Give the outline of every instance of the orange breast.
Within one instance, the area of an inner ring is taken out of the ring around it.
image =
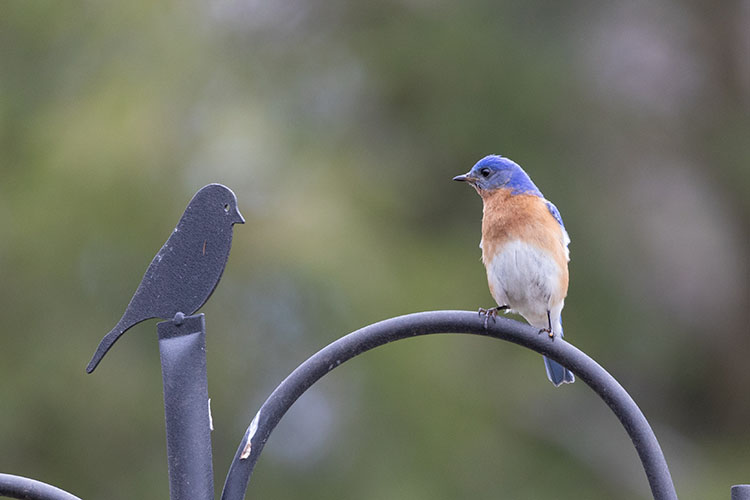
[[[552,215],[542,198],[532,195],[511,195],[508,189],[500,189],[487,193],[483,193],[484,211],[482,225],[482,258],[486,266],[506,242],[519,240],[548,252],[561,269],[560,289],[564,298],[568,287],[567,253],[562,228]]]

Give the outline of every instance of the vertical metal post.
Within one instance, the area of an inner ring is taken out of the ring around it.
[[[205,344],[205,320],[203,314],[186,317],[178,312],[173,320],[157,324],[163,379],[170,495],[170,500],[214,500],[212,458]]]
[[[750,485],[745,484],[741,485],[736,485],[731,488],[731,500],[750,500]]]

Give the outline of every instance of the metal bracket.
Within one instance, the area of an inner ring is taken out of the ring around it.
[[[437,333],[459,333],[486,336],[515,343],[545,355],[569,369],[600,396],[616,415],[631,438],[640,458],[655,500],[678,500],[666,460],[654,433],[645,417],[632,398],[615,379],[590,357],[562,339],[552,341],[548,336],[538,335],[538,329],[506,318],[498,318],[487,325],[475,312],[457,311],[433,311],[396,317],[373,324],[342,337],[316,353],[295,369],[269,396],[256,414],[241,441],[225,481],[221,500],[243,500],[256,463],[270,435],[286,412],[303,393],[322,377],[345,362],[376,347],[398,340]],[[750,500],[749,496],[732,500]]]
[[[58,488],[42,482],[24,477],[0,473],[0,497],[5,497],[26,500],[81,500],[80,498],[64,491]]]

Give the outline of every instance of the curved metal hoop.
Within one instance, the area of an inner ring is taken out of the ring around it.
[[[631,438],[643,465],[654,499],[659,500],[678,500],[665,457],[651,428],[645,417],[631,397],[614,378],[588,355],[561,339],[552,340],[546,335],[538,335],[537,329],[519,322],[500,317],[485,328],[484,321],[476,312],[458,311],[434,311],[401,316],[376,323],[344,336],[316,353],[294,370],[273,392],[264,403],[245,433],[229,470],[221,500],[243,500],[253,469],[270,435],[283,416],[297,399],[320,378],[347,360],[381,345],[400,339],[439,333],[459,333],[486,336],[519,344],[549,357],[571,370],[603,399],[616,415]]]
[[[79,500],[81,499],[60,489],[42,482],[27,478],[8,474],[0,474],[0,497],[4,497],[27,500]]]

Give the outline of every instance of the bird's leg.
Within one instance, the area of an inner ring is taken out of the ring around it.
[[[478,313],[480,316],[485,315],[484,324],[484,328],[486,329],[488,325],[488,320],[491,316],[494,322],[497,316],[498,312],[504,311],[510,309],[510,306],[506,305],[501,305],[503,306],[499,306],[489,309],[479,308]]]
[[[553,340],[554,340],[554,333],[552,329],[550,310],[547,310],[548,326],[548,328],[544,328],[539,330],[539,334],[543,333],[548,333],[549,337]]]

